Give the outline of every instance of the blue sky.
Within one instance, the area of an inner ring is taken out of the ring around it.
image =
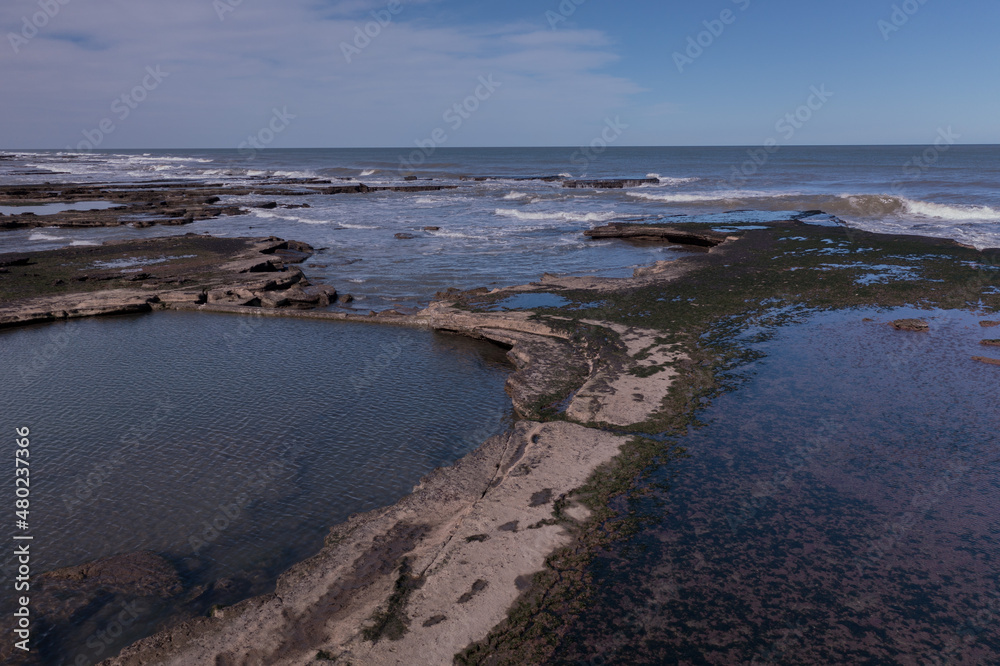
[[[1000,5],[996,0],[906,0],[771,0],[715,0],[711,2],[571,0],[403,0],[205,0],[9,0],[0,7],[1,148],[63,148],[91,140],[101,148],[236,148],[249,137],[266,138],[268,147],[411,146],[444,130],[448,146],[587,145],[611,122],[623,129],[615,139],[619,145],[759,145],[771,137],[788,144],[929,144],[941,128],[951,127],[964,143],[1000,143],[1000,86],[996,86]],[[795,121],[792,136],[777,127],[789,113]],[[367,27],[373,38],[356,36]]]

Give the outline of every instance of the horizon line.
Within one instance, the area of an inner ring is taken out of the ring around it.
[[[118,151],[190,151],[201,150],[224,151],[239,151],[238,147],[217,147],[190,147],[176,148],[154,147],[130,147],[77,150],[62,148],[0,148],[0,153],[19,152],[30,152],[103,153]],[[635,145],[607,146],[602,152],[629,149],[719,148],[747,149],[760,148],[762,144],[677,144],[675,145]],[[475,150],[531,150],[580,149],[581,145],[549,145],[547,146],[439,146],[434,151]],[[413,150],[415,146],[331,146],[299,147],[270,147],[255,149],[256,152],[291,150]],[[895,147],[927,147],[927,143],[887,143],[883,144],[798,144],[780,145],[779,148],[866,148]],[[952,146],[979,147],[1000,147],[999,143],[956,143]]]

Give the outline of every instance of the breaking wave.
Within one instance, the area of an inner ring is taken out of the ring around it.
[[[588,222],[592,223],[609,221],[619,216],[615,212],[594,212],[586,213],[564,212],[526,212],[514,209],[496,209],[494,214],[504,217],[509,217],[524,221],[543,221],[548,220],[570,222]]]
[[[1000,221],[1000,210],[984,205],[947,204],[915,200],[890,194],[866,194],[810,195],[794,192],[786,193],[759,191],[722,190],[665,194],[631,191],[629,196],[649,201],[689,205],[694,207],[717,208],[750,208],[758,210],[789,211],[821,210],[827,213],[845,218],[871,219],[891,217],[906,218],[914,217],[952,221]]]
[[[645,178],[654,179],[658,179],[660,186],[669,185],[669,186],[678,185],[699,181],[702,179],[695,177],[664,177],[657,173],[648,173]],[[643,188],[648,186],[639,186]]]

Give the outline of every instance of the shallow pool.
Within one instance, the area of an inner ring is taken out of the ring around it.
[[[731,378],[741,387],[719,398],[700,415],[706,426],[675,440],[684,449],[654,470],[644,488],[653,494],[635,499],[632,508],[654,526],[599,556],[590,568],[595,592],[558,648],[554,663],[612,664],[888,664],[998,663],[1000,659],[1000,437],[1000,368],[973,361],[973,356],[999,356],[979,343],[993,331],[978,324],[988,317],[962,312],[897,310],[820,314],[770,333],[760,327],[742,343],[764,355]],[[930,333],[894,331],[889,320],[914,316],[929,319]]]
[[[509,370],[503,350],[485,344],[426,331],[353,324],[190,313],[160,313],[144,316],[94,319],[0,332],[0,381],[4,387],[3,425],[12,438],[15,427],[31,428],[33,571],[37,573],[122,553],[149,550],[165,556],[177,570],[185,591],[149,608],[142,619],[100,655],[81,647],[108,615],[82,616],[72,630],[56,627],[50,635],[49,657],[106,657],[178,613],[205,612],[205,603],[227,603],[268,590],[281,571],[318,551],[329,528],[354,513],[386,505],[408,493],[424,473],[448,465],[506,427],[510,404],[503,387]],[[6,585],[12,572],[9,555],[0,558]]]

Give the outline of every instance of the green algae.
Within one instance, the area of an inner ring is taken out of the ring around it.
[[[858,308],[931,307],[995,312],[1000,310],[1000,249],[980,251],[943,240],[920,237],[880,235],[844,228],[814,227],[791,221],[744,233],[740,240],[705,254],[685,258],[696,266],[682,276],[647,286],[627,287],[613,294],[601,293],[599,306],[538,309],[534,318],[570,333],[572,339],[607,357],[623,355],[624,346],[604,329],[599,332],[582,320],[596,320],[661,331],[657,344],[675,344],[687,357],[671,366],[679,373],[660,409],[648,422],[621,430],[636,433],[614,460],[598,469],[573,496],[593,512],[584,525],[572,525],[556,516],[550,523],[567,525],[578,535],[573,545],[552,553],[506,617],[490,634],[455,656],[456,664],[498,665],[546,662],[579,612],[593,602],[587,566],[601,549],[643,528],[634,508],[652,489],[638,490],[639,482],[656,470],[687,455],[679,443],[688,429],[700,427],[698,412],[720,393],[739,389],[740,381],[731,371],[759,357],[745,342],[766,339],[779,326],[800,321],[807,312]],[[573,304],[593,304],[597,297],[591,291],[559,291]],[[562,414],[538,410],[550,419],[565,418]],[[889,275],[890,279],[869,279],[873,272]]]

